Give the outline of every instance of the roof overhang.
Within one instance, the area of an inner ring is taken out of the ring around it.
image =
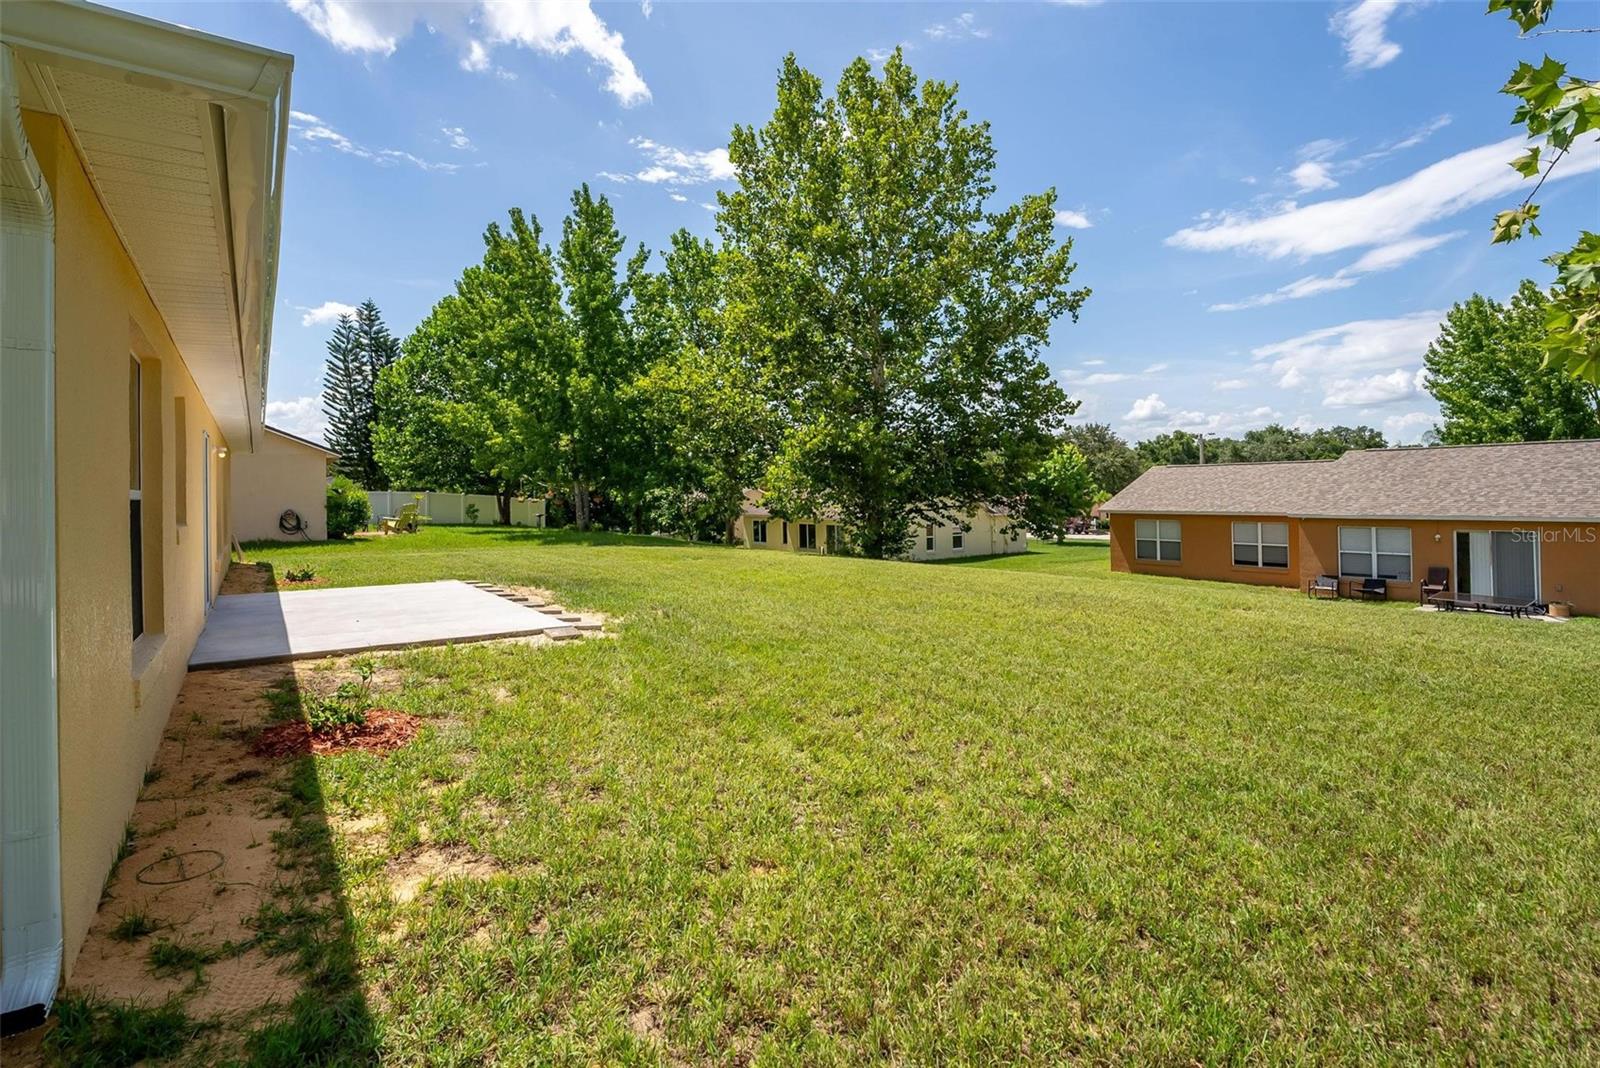
[[[279,243],[292,57],[134,15],[68,0],[14,0],[5,4],[0,36],[18,59],[21,106],[57,115],[67,131],[95,192],[230,447],[252,452],[259,442],[265,403]]]
[[[322,454],[330,459],[337,459],[339,454],[324,445],[273,426],[263,424],[263,430],[268,435],[290,443]]]
[[[1451,522],[1566,525],[1575,524],[1600,524],[1600,517],[1519,517],[1476,515],[1356,515],[1335,513],[1319,514],[1294,511],[1210,510],[1160,509],[1144,508],[1123,508],[1114,510],[1102,510],[1101,515],[1168,516],[1211,516],[1221,518],[1249,518],[1270,517],[1300,520],[1330,520],[1365,523]]]

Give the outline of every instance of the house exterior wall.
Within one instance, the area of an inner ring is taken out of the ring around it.
[[[1457,532],[1522,530],[1536,532],[1539,542],[1540,600],[1568,600],[1579,614],[1600,615],[1600,524],[1566,523],[1467,522],[1446,520],[1296,519],[1282,516],[1230,515],[1169,515],[1118,513],[1111,516],[1111,568],[1118,571],[1303,588],[1317,575],[1339,573],[1338,532],[1341,526],[1403,527],[1411,530],[1412,576],[1409,582],[1388,582],[1390,599],[1413,600],[1419,597],[1419,584],[1431,566],[1449,568],[1452,590],[1456,585],[1455,536]],[[1232,525],[1234,521],[1286,522],[1290,529],[1290,567],[1284,570],[1241,567],[1232,563]],[[1176,520],[1181,524],[1182,560],[1174,564],[1135,559],[1135,522],[1138,518]]]
[[[54,201],[56,217],[55,310],[58,698],[64,954],[67,976],[95,913],[102,887],[205,619],[206,571],[214,592],[226,563],[228,461],[200,455],[203,432],[218,446],[227,444],[92,189],[64,129],[54,116],[25,111],[24,126]],[[145,636],[133,641],[128,495],[131,452],[128,388],[130,355],[140,358],[146,385],[140,408],[146,428],[143,473]],[[203,463],[212,467],[212,555],[205,561],[201,483]],[[184,441],[176,441],[176,399],[184,398]]]
[[[230,457],[235,475],[230,496],[235,534],[240,540],[302,540],[299,535],[285,535],[279,528],[279,518],[284,510],[292,509],[300,515],[311,541],[326,541],[327,454],[274,433],[264,431],[257,449],[251,454],[237,454]]]
[[[985,513],[968,517],[970,529],[962,533],[955,524],[936,524],[934,550],[927,550],[924,527],[918,526],[908,558],[914,561],[925,561],[1027,552],[1027,538],[1021,534],[1013,539],[1011,522],[1005,517]],[[757,518],[746,515],[740,517],[736,533],[741,544],[748,548],[799,552],[798,521],[788,521],[789,535],[786,544],[783,537],[784,520],[775,517],[768,520],[768,535],[765,544],[754,541],[753,532]],[[843,529],[839,523],[817,522],[817,552],[827,552],[827,528]],[[963,546],[957,549],[953,543],[953,534],[963,534]]]

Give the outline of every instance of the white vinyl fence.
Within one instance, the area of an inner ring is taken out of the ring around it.
[[[470,494],[407,490],[370,491],[368,495],[370,508],[369,523],[376,524],[381,517],[396,515],[401,507],[421,497],[420,512],[433,524],[466,524],[491,525],[498,522],[498,506],[495,496],[487,494]],[[511,503],[511,523],[518,526],[541,527],[545,524],[544,501],[539,499],[514,499]],[[469,520],[466,509],[469,504],[477,506],[476,520]]]

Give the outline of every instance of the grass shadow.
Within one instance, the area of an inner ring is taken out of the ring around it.
[[[181,970],[194,971],[194,985],[159,1002],[107,998],[93,994],[69,993],[56,1004],[57,1023],[40,1047],[45,1063],[67,1065],[132,1065],[148,1060],[177,1064],[248,1064],[272,1068],[305,1065],[374,1065],[381,1062],[378,1028],[364,993],[350,907],[346,896],[315,757],[306,754],[275,770],[269,811],[286,822],[270,834],[276,868],[260,904],[245,923],[250,935],[216,944],[164,941],[153,943],[148,960],[153,974],[161,974],[164,959],[182,950]],[[207,967],[253,951],[265,953],[268,966],[294,977],[300,989],[287,1004],[207,1017],[190,1011],[189,998],[208,984]],[[291,670],[264,693],[270,708],[262,727],[305,715],[313,695],[303,693]],[[242,745],[252,745],[256,731],[245,727],[235,732]],[[256,767],[242,767],[233,782],[259,778]]]

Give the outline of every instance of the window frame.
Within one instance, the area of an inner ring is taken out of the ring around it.
[[[954,530],[951,536],[951,551],[964,551],[964,532],[960,530]]]
[[[1139,518],[1135,517],[1135,557],[1136,562],[1178,565],[1182,563],[1182,525],[1180,520],[1149,517]],[[1146,523],[1155,524],[1154,538],[1141,537],[1140,525]],[[1155,547],[1155,555],[1149,556],[1142,555],[1141,542],[1151,542]],[[1175,545],[1177,549],[1176,553],[1169,557],[1165,548],[1168,545]],[[1172,529],[1174,536],[1169,537],[1164,536],[1169,525]]]
[[[1230,526],[1232,567],[1260,570],[1287,570],[1290,565],[1290,544],[1291,536],[1288,522],[1254,520],[1233,520]],[[1283,549],[1283,563],[1270,563],[1265,561],[1265,550],[1270,547]],[[1283,542],[1265,540],[1265,527],[1282,527]],[[1241,541],[1239,535],[1240,526],[1254,526],[1256,539]],[[1239,551],[1241,547],[1254,549],[1255,562],[1241,561]]]
[[[1342,524],[1338,527],[1336,547],[1339,577],[1343,579],[1358,579],[1381,578],[1388,582],[1408,584],[1414,581],[1415,569],[1413,529],[1408,526],[1347,525]],[[1379,546],[1379,531],[1399,531],[1405,534],[1408,548],[1404,554],[1382,551]],[[1379,563],[1379,557],[1398,557],[1403,555],[1407,561],[1403,575],[1382,575]],[[1365,532],[1367,548],[1363,551],[1345,548],[1345,534],[1346,530]],[[1346,571],[1346,556],[1366,556],[1368,571],[1362,572]]]
[[[928,552],[932,552],[936,551],[936,537],[934,524],[930,523],[925,525],[924,540],[924,551]]]
[[[763,545],[768,544],[768,520],[762,519],[751,519],[751,543]]]
[[[817,547],[816,527],[818,525],[814,523],[798,522],[797,547],[800,551],[815,551]],[[808,542],[808,530],[809,532],[809,545]]]

